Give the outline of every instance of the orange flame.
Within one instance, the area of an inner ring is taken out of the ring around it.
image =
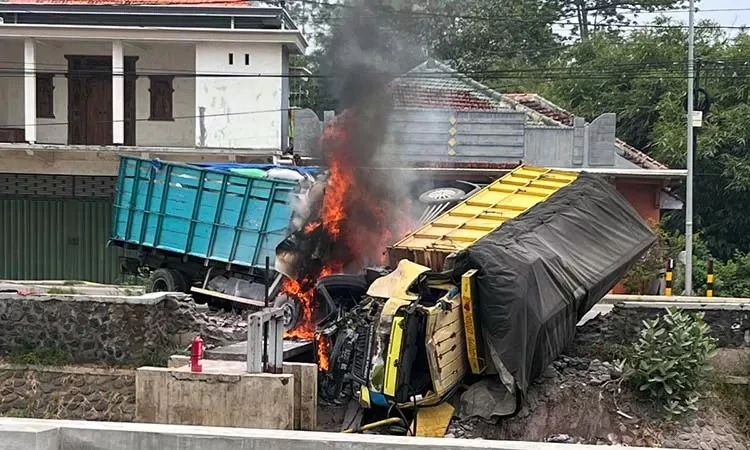
[[[326,337],[317,334],[314,314],[318,307],[314,293],[315,285],[319,278],[336,273],[342,273],[345,266],[362,267],[367,264],[387,264],[384,249],[393,242],[391,230],[401,232],[401,226],[397,222],[408,216],[406,211],[391,199],[380,198],[366,183],[359,183],[357,173],[371,179],[352,161],[353,152],[346,128],[356,119],[351,113],[344,113],[325,129],[321,142],[326,158],[329,171],[319,220],[307,224],[302,231],[306,234],[310,234],[322,227],[328,237],[337,249],[318,274],[306,274],[296,280],[287,279],[282,286],[282,292],[299,300],[302,306],[302,313],[296,328],[287,333],[285,337],[306,340],[317,340],[318,367],[325,372],[329,367],[328,351],[330,343]],[[377,256],[378,248],[384,251]]]
[[[316,336],[316,326],[313,315],[318,306],[315,302],[315,297],[314,293],[316,281],[309,278],[305,278],[298,280],[286,278],[282,285],[281,292],[299,300],[301,304],[302,316],[299,318],[297,327],[285,333],[285,338],[310,341],[314,339],[318,341],[317,350],[317,359],[319,367],[322,371],[327,371],[329,366],[328,343],[327,339],[321,336]],[[318,278],[330,275],[341,271],[332,266],[323,268]]]
[[[312,222],[308,224],[304,227],[304,231],[307,235],[311,233],[321,225],[321,223],[316,221],[317,222]]]
[[[316,305],[313,305],[314,297],[314,283],[307,279],[298,280],[286,278],[282,286],[281,292],[289,296],[297,299],[301,304],[302,317],[299,318],[298,327],[287,332],[285,337],[293,339],[306,340],[311,340],[314,336],[315,332],[312,315]]]
[[[317,345],[318,365],[320,370],[324,372],[328,371],[330,367],[329,350],[330,343],[328,339],[325,335],[319,334],[316,338]]]
[[[342,226],[346,219],[346,195],[352,188],[354,179],[351,169],[345,168],[342,160],[334,159],[331,163],[328,187],[325,194],[322,215],[323,226],[331,238],[335,240],[341,235],[342,230]]]

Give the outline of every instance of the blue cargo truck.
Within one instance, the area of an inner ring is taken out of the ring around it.
[[[123,258],[121,266],[125,272],[136,272],[144,267],[150,269],[148,291],[190,292],[257,307],[263,306],[267,290],[272,294],[281,278],[273,270],[276,246],[306,220],[304,208],[305,198],[314,187],[316,169],[291,166],[235,164],[182,164],[122,156],[113,211],[112,236],[108,244],[132,250],[131,256]]]

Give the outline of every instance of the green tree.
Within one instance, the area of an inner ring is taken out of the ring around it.
[[[557,55],[562,47],[562,38],[553,32],[553,25],[561,16],[554,3],[548,0],[475,0],[469,3],[457,0],[369,0],[365,2],[366,9],[374,15],[390,41],[400,44],[400,48],[394,50],[393,55],[397,58],[402,70],[406,71],[430,56],[444,60],[461,70],[472,72],[494,70],[498,67],[531,67]],[[330,52],[334,45],[333,36],[338,26],[345,26],[352,9],[360,8],[361,2],[328,2],[287,2],[289,12],[312,43],[311,53],[295,62],[319,75],[329,75],[333,69]],[[308,92],[300,106],[311,107],[318,112],[336,102],[327,88],[325,78],[313,78],[299,90]],[[482,74],[471,74],[476,78],[483,79]]]
[[[564,18],[570,20],[572,24],[571,31],[583,40],[588,40],[595,30],[620,31],[619,25],[630,25],[636,22],[638,14],[683,8],[689,3],[685,0],[552,0],[556,8]]]
[[[594,33],[588,41],[579,43],[568,49],[555,64],[569,67],[565,72],[559,71],[543,85],[545,93],[580,116],[591,119],[605,112],[616,112],[618,116],[618,136],[674,168],[686,167],[686,115],[683,103],[687,87],[685,57],[686,53],[686,29],[661,18],[656,28],[637,31],[627,35]],[[731,37],[709,22],[701,22],[696,34],[696,54],[702,58],[702,72],[700,86],[713,95],[713,105],[698,136],[698,150],[696,156],[695,201],[696,225],[712,254],[719,259],[727,259],[737,251],[750,252],[750,216],[743,212],[750,199],[750,155],[747,148],[750,137],[750,107],[747,80],[750,70],[744,64],[750,57],[750,37],[743,33]],[[681,229],[685,221],[679,211],[670,222],[671,229]]]

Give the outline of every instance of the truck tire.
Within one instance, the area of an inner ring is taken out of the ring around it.
[[[174,269],[158,269],[153,272],[146,287],[147,292],[187,292],[190,286],[185,275]]]
[[[189,294],[191,292],[190,290],[193,284],[192,279],[189,275],[184,272],[177,270],[175,270],[176,274],[177,274],[182,278],[182,282],[181,285],[183,288],[181,292]]]
[[[282,308],[284,315],[283,323],[285,331],[289,331],[295,328],[297,325],[301,315],[301,303],[296,299],[280,293],[275,300],[273,306],[277,308]]]
[[[467,193],[460,189],[452,187],[440,187],[429,190],[423,193],[419,196],[419,200],[421,203],[430,205],[435,204],[439,204],[452,202],[460,200]]]

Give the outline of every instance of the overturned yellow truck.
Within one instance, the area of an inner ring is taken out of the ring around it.
[[[552,362],[572,340],[577,322],[607,293],[657,238],[638,214],[606,179],[593,174],[521,166],[387,249],[393,271],[371,282],[364,300],[336,325],[333,367],[344,368],[363,405],[428,406],[438,404],[451,395],[468,374],[497,374],[510,391],[524,393],[530,382]]]

